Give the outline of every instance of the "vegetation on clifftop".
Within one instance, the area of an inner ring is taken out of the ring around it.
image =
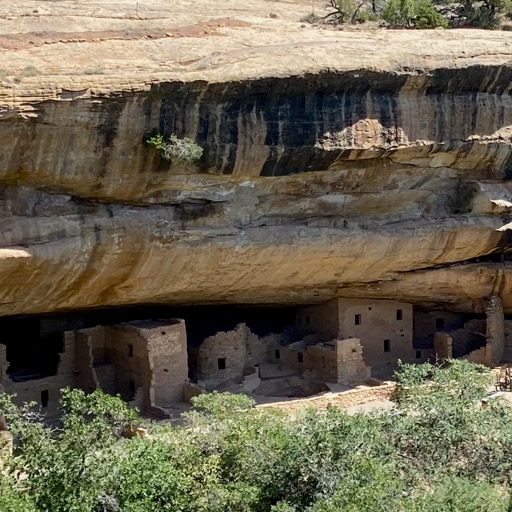
[[[495,28],[499,26],[503,17],[510,17],[512,13],[512,0],[465,0],[460,3],[448,3],[441,0],[329,0],[327,7],[330,11],[326,16],[319,18],[312,16],[309,21],[317,21],[321,20],[336,24],[341,23],[356,23],[381,20],[392,28],[417,28],[421,29],[438,28],[453,28],[472,27]]]
[[[198,512],[299,512],[444,512],[511,511],[512,507],[508,488],[512,465],[512,408],[496,399],[483,409],[480,402],[490,381],[487,369],[462,361],[452,361],[445,370],[433,365],[402,366],[398,373],[397,407],[393,412],[349,415],[334,406],[324,411],[306,409],[292,417],[271,408],[255,408],[248,397],[216,393],[195,398],[195,410],[185,415],[183,426],[145,423],[144,435],[130,435],[144,423],[120,399],[97,392],[87,396],[79,390],[65,390],[62,401],[63,417],[59,429],[43,425],[28,407],[15,407],[7,396],[1,396],[0,406],[15,437],[16,450],[0,471],[0,509],[4,512]]]

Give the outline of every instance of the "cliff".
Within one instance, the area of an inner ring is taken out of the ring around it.
[[[510,235],[512,108],[512,47],[507,33],[480,31],[346,31],[316,28],[298,21],[311,3],[251,1],[238,10],[234,0],[215,6],[208,0],[198,0],[192,14],[185,3],[141,2],[136,13],[128,2],[100,8],[90,1],[62,1],[33,9],[33,2],[16,2],[0,24],[0,46],[5,57],[0,92],[0,316],[130,304],[307,304],[338,296],[390,298],[425,306],[438,305],[460,311],[483,311],[485,297],[500,292],[506,312],[512,312],[512,263],[507,261],[512,242]],[[205,149],[197,166],[174,167],[141,143],[145,133],[156,128],[166,135],[191,136]]]

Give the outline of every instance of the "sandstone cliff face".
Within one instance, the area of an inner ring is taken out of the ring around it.
[[[512,312],[512,264],[499,255],[512,249],[510,232],[512,141],[512,69],[503,62],[490,65],[440,66],[425,70],[372,70],[341,64],[335,69],[277,77],[270,75],[238,80],[207,79],[190,72],[183,81],[171,78],[132,87],[110,85],[108,94],[88,87],[69,89],[59,86],[34,92],[23,86],[4,84],[0,128],[0,316],[108,306],[147,303],[190,304],[237,303],[270,304],[306,304],[338,296],[390,298],[425,306],[437,305],[461,311],[483,311],[485,296],[502,294],[505,312]],[[141,143],[145,133],[153,129],[195,139],[206,151],[196,166],[174,167]]]

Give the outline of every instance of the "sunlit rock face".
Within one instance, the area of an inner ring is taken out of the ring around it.
[[[144,90],[97,96],[91,92],[50,101],[35,97],[8,110],[0,124],[0,315],[12,315],[143,303],[194,304],[306,304],[343,296],[390,298],[425,306],[439,305],[461,311],[482,311],[482,300],[497,291],[503,298],[505,311],[512,312],[512,263],[506,263],[512,244],[509,227],[512,193],[508,180],[512,162],[512,101],[507,89],[512,81],[512,68],[501,66],[477,66],[469,68],[439,69],[426,73],[401,73],[364,70],[314,73],[287,77],[209,83],[205,81],[155,83]],[[166,135],[189,136],[205,149],[201,161],[191,166],[174,166],[142,143],[144,134],[156,128]]]

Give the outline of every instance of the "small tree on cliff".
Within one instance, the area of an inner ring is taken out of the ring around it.
[[[157,130],[145,135],[144,140],[145,144],[158,150],[164,160],[171,161],[176,164],[192,164],[201,158],[203,154],[203,149],[191,139],[186,137],[182,139],[178,138],[175,134],[171,135],[167,142],[163,139],[165,138]]]

